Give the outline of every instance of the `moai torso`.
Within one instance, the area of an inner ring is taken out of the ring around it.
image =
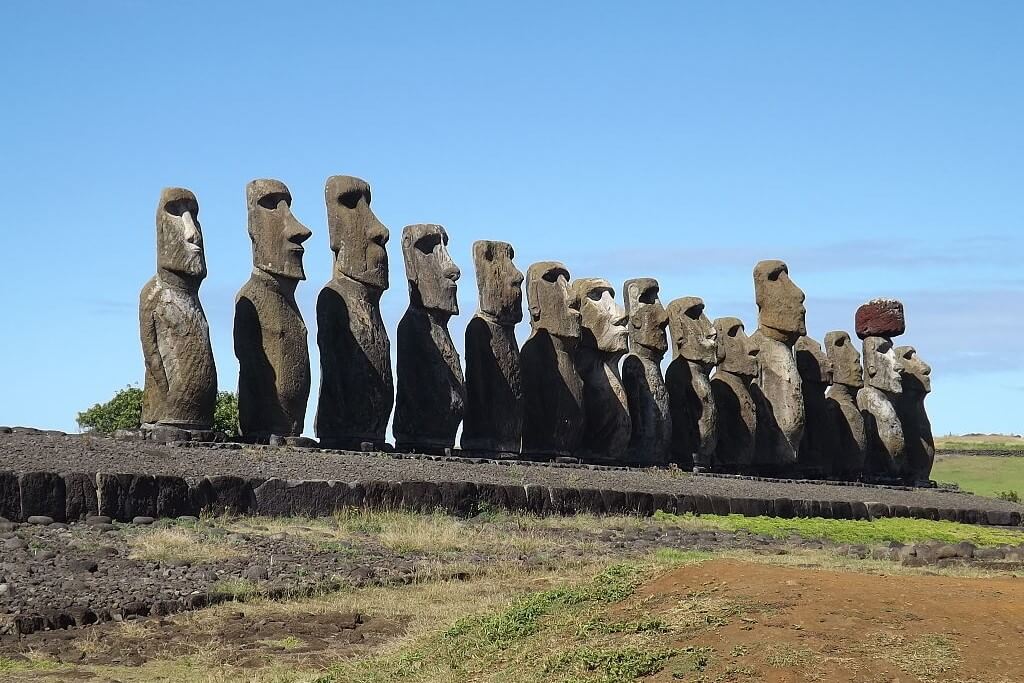
[[[901,367],[902,391],[896,403],[897,410],[904,433],[906,453],[904,473],[904,477],[908,482],[916,484],[927,484],[934,461],[935,449],[931,426],[925,407],[925,399],[931,390],[931,369],[918,355],[913,346],[901,346],[894,349]]]
[[[832,460],[833,472],[836,477],[848,480],[859,480],[864,472],[866,448],[866,435],[863,415],[858,404],[858,394],[863,386],[863,373],[859,353],[846,332],[834,331],[827,334],[825,340],[826,352],[833,365],[833,383],[826,395],[828,418],[833,435],[835,454]]]
[[[207,275],[201,230],[198,220],[198,205],[194,195],[184,188],[167,188],[162,192],[156,215],[157,230],[158,272],[144,287],[140,296],[140,333],[145,363],[145,382],[143,396],[142,421],[144,427],[163,425],[191,431],[208,431],[212,429],[216,400],[217,378],[208,325],[198,294],[200,283]]]
[[[527,291],[532,333],[523,345],[520,357],[524,403],[522,451],[525,456],[536,458],[570,457],[578,450],[584,425],[583,384],[576,367],[574,356],[580,336],[580,319],[579,304],[569,287],[569,272],[560,262],[539,262],[530,266],[527,273]]]
[[[333,176],[326,182],[325,193],[334,263],[333,277],[321,291],[317,301],[317,341],[320,353],[321,379],[315,429],[322,447],[360,450],[366,443],[377,449],[386,448],[385,434],[394,403],[394,389],[390,353],[390,341],[380,313],[380,298],[389,285],[387,251],[388,231],[370,209],[370,188],[363,180],[347,176]]]
[[[696,297],[684,297],[670,302],[667,310],[674,357],[666,373],[666,380],[672,424],[672,460],[683,467],[710,469],[718,438],[718,416],[709,376],[717,358],[716,330],[704,313],[704,302]]]
[[[305,279],[302,263],[302,244],[312,233],[291,214],[291,196],[284,184],[274,180],[255,180],[247,186],[249,213],[249,232],[253,242],[254,271],[236,297],[234,324],[234,345],[239,364],[239,425],[242,436],[246,441],[267,442],[271,436],[296,437],[302,432],[310,387],[310,367],[307,343],[307,331],[295,299],[295,290],[299,281]]]
[[[447,327],[450,317],[458,313],[456,282],[460,275],[447,250],[448,236],[442,226],[423,224],[407,226],[403,232],[403,249],[410,294],[410,306],[398,326],[397,347],[397,397],[393,429],[397,450],[440,454],[454,446],[458,427],[463,417],[466,398],[460,359]]]
[[[904,431],[896,409],[896,403],[902,390],[898,364],[891,340],[881,337],[868,337],[864,339],[863,355],[866,372],[866,385],[858,394],[858,405],[864,417],[867,440],[866,472],[870,475],[886,478],[898,478],[905,471],[906,443]]]
[[[806,336],[802,336],[796,341],[795,352],[798,370],[800,374],[805,416],[805,427],[799,449],[798,470],[803,477],[822,478],[832,475],[835,452],[834,434],[829,419],[825,392],[832,383],[833,373],[831,363],[818,342]]]
[[[711,380],[711,386],[718,415],[718,439],[713,465],[716,471],[735,473],[748,473],[754,460],[757,419],[756,405],[750,391],[751,385],[758,373],[758,350],[752,343],[745,333],[742,321],[734,317],[717,318],[714,323],[717,334],[718,364]]]
[[[629,464],[645,466],[665,464],[669,461],[672,429],[668,392],[660,363],[668,348],[665,329],[668,323],[667,314],[658,297],[659,289],[657,281],[651,278],[638,278],[625,281],[623,292],[628,323],[630,353],[624,357],[622,368],[622,384],[626,394],[631,427],[631,431],[626,460]]]
[[[577,455],[583,461],[609,464],[624,462],[631,431],[631,425],[627,399],[618,368],[619,361],[628,348],[625,310],[614,301],[614,291],[609,282],[599,278],[581,278],[573,281],[572,286],[575,297],[580,303],[581,325],[581,338],[576,354],[576,365],[583,383],[583,404],[585,416],[583,434]]]
[[[466,328],[466,408],[461,443],[462,449],[507,457],[517,457],[522,449],[523,395],[520,365],[520,351],[515,335],[515,324],[522,320],[522,274],[513,264],[514,252],[510,244],[494,241],[476,241],[473,248],[479,295],[479,309]]]

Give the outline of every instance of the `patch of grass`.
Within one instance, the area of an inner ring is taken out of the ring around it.
[[[182,528],[149,529],[133,535],[129,541],[132,559],[162,562],[186,562],[194,565],[212,563],[241,556],[241,552],[226,541]]]
[[[277,640],[268,640],[264,641],[267,645],[279,647],[286,650],[294,650],[305,646],[306,642],[301,639],[294,636],[287,636]]]
[[[961,661],[956,647],[948,637],[942,634],[928,634],[915,638],[909,638],[897,633],[883,632],[875,635],[874,640],[882,657],[890,661],[905,672],[914,676],[920,680],[927,682],[947,680],[944,674],[958,666]]]
[[[1002,491],[1024,491],[1024,457],[970,456],[941,456],[936,458],[930,477],[937,481],[956,483],[963,490],[986,496],[995,496]]]
[[[0,674],[11,673],[19,673],[53,671],[62,668],[61,664],[44,656],[31,653],[23,658],[13,658],[0,655]]]
[[[217,600],[247,601],[262,595],[262,591],[256,583],[250,580],[241,578],[227,578],[218,581],[210,586],[208,593],[212,599]]]
[[[986,450],[1024,451],[1024,438],[1018,435],[982,434],[961,435],[951,435],[934,438],[936,449],[961,451]]]
[[[545,665],[543,671],[546,674],[574,675],[573,681],[593,681],[603,683],[630,683],[640,678],[660,672],[668,661],[681,652],[676,649],[642,650],[632,647],[612,649],[580,647],[552,658]]]
[[[765,663],[774,668],[780,668],[805,667],[817,658],[815,654],[810,649],[804,648],[798,648],[785,644],[779,644],[775,645],[768,645],[765,650],[763,657]]]
[[[632,634],[652,632],[665,632],[669,630],[667,624],[661,619],[642,619],[638,620],[609,622],[603,618],[596,618],[587,621],[577,629],[576,634],[582,637],[598,634],[620,634],[625,633]]]

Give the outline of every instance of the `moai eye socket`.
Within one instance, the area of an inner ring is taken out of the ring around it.
[[[188,212],[195,216],[198,212],[198,208],[197,203],[185,198],[168,201],[164,206],[164,211],[169,214],[179,217]]]
[[[363,195],[363,192],[358,189],[352,189],[340,194],[337,198],[338,203],[349,209],[355,209]]]
[[[430,254],[441,244],[442,240],[440,235],[436,233],[421,236],[415,243],[415,248],[424,254]]]
[[[291,197],[289,194],[281,192],[271,192],[259,198],[258,203],[260,207],[270,210],[276,210],[282,201],[285,202],[290,208],[291,202]]]
[[[698,320],[703,312],[705,306],[701,305],[697,305],[687,308],[684,312],[686,316],[693,320]]]
[[[653,304],[657,301],[658,292],[657,288],[651,287],[643,290],[638,298],[638,302],[646,304]]]
[[[742,325],[732,325],[727,331],[728,336],[732,338],[737,337],[739,333],[742,329]]]
[[[561,269],[556,268],[548,271],[543,274],[542,279],[550,283],[557,283],[560,278],[568,279],[568,273]]]

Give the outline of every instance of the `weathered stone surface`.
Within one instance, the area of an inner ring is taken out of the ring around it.
[[[269,479],[254,489],[255,505],[255,512],[260,515],[279,516],[328,516],[340,507],[340,496],[342,492],[334,487],[331,482],[319,480],[293,480]]]
[[[517,456],[521,450],[523,414],[523,395],[520,364],[520,350],[515,334],[515,325],[522,321],[522,285],[524,278],[513,262],[514,250],[509,243],[496,241],[477,241],[472,245],[479,300],[478,309],[466,328],[465,344],[466,364],[465,378],[467,399],[461,443],[462,449],[496,455]]]
[[[70,522],[84,519],[89,516],[98,515],[98,506],[95,476],[87,473],[79,472],[70,472],[61,474],[64,481],[65,491],[65,519]]]
[[[248,441],[267,442],[271,436],[298,436],[302,432],[310,386],[310,366],[307,343],[307,331],[295,299],[295,291],[299,281],[305,279],[302,245],[312,234],[291,212],[292,197],[287,187],[280,181],[263,179],[250,182],[246,189],[248,209],[248,231],[251,238],[254,268],[251,277],[236,296],[234,327],[234,350],[239,362],[239,423],[241,435]]]
[[[799,450],[798,472],[803,476],[811,478],[823,478],[832,475],[836,445],[833,431],[829,421],[825,392],[833,381],[833,370],[831,362],[817,341],[807,336],[801,336],[794,347],[798,370],[801,377],[805,416],[805,427]]]
[[[201,228],[198,219],[198,204],[193,192],[183,188],[165,188],[161,194],[156,214],[157,248],[157,274],[143,287],[140,297],[140,334],[145,364],[145,378],[141,419],[144,427],[159,425],[188,430],[207,430],[212,429],[217,388],[217,378],[207,320],[198,296],[200,285],[207,273]]]
[[[523,443],[522,451],[527,457],[546,458],[570,456],[577,450],[581,441],[584,422],[583,387],[574,359],[581,332],[581,319],[579,304],[569,285],[569,272],[562,263],[546,261],[532,264],[527,271],[527,297],[532,331],[521,351],[521,366],[524,402]]]
[[[855,316],[855,330],[858,336],[862,341],[871,336],[889,338],[902,335],[905,331],[905,320],[903,304],[899,300],[887,299],[875,299],[858,307]]]
[[[331,176],[326,182],[325,193],[331,249],[334,255],[332,278],[320,292],[317,302],[317,330],[321,375],[315,431],[322,447],[358,450],[365,441],[377,449],[385,447],[385,434],[394,403],[394,384],[392,374],[389,338],[380,312],[380,298],[389,285],[389,266],[386,246],[390,233],[370,209],[371,195],[369,185],[361,179],[349,176]]]
[[[182,477],[166,475],[155,475],[156,495],[156,516],[161,518],[168,517],[177,517],[187,515],[197,515],[200,511],[193,504],[190,494],[188,482]]]
[[[784,472],[797,464],[799,448],[806,422],[800,376],[796,363],[793,348],[798,338],[806,333],[804,294],[790,278],[788,268],[784,262],[776,259],[758,262],[753,271],[755,297],[758,308],[758,330],[750,337],[759,350],[759,375],[754,384],[753,394],[758,408],[756,460],[759,469],[768,472]]]
[[[458,312],[457,287],[460,272],[448,253],[448,235],[441,225],[421,224],[404,227],[402,245],[409,288],[410,304],[398,327],[397,347],[397,402],[393,428],[397,450],[438,453],[454,446],[458,427],[463,418],[466,394],[460,359],[447,327],[449,319]]]
[[[895,406],[901,392],[900,364],[891,341],[885,338],[872,336],[865,339],[863,345],[863,358],[866,374],[866,385],[858,394],[858,405],[864,417],[867,442],[865,467],[866,473],[874,476],[895,478],[901,476],[905,467],[906,445],[904,432]]]
[[[718,353],[718,366],[710,382],[718,416],[718,437],[713,466],[718,471],[743,473],[749,471],[754,461],[757,417],[756,406],[751,391],[751,385],[758,373],[758,349],[747,337],[742,321],[735,317],[723,317],[714,320]]]
[[[254,479],[231,475],[213,475],[199,480],[190,486],[190,497],[195,510],[207,510],[215,514],[247,514],[256,511],[256,502],[254,490],[266,480]]]
[[[924,404],[926,398],[931,389],[930,366],[923,361],[912,346],[899,346],[894,351],[900,365],[900,371],[902,392],[898,396],[895,405],[904,435],[905,445],[905,462],[903,474],[906,480],[912,483],[924,483],[928,481],[934,460],[935,449],[931,426]]]
[[[673,359],[666,372],[666,380],[672,424],[672,460],[683,467],[710,468],[718,439],[718,416],[709,376],[718,356],[716,330],[704,312],[704,303],[699,297],[684,297],[671,301],[667,308],[670,337],[672,341]]]
[[[66,521],[66,515],[65,484],[60,475],[52,472],[29,472],[19,475],[19,483],[21,503],[21,518],[26,520],[33,516],[46,516],[61,522]]]
[[[10,472],[0,471],[0,517],[7,520],[16,521],[21,519],[21,511],[20,490],[17,474]]]
[[[136,516],[155,516],[158,491],[154,477],[150,475],[120,474],[99,473],[96,478],[99,513],[118,521],[130,521]]]
[[[844,479],[855,480],[860,478],[864,471],[866,448],[866,434],[863,416],[858,405],[857,396],[863,386],[863,372],[860,355],[847,332],[833,331],[826,334],[825,349],[833,368],[833,383],[827,393],[828,424],[832,431],[835,449],[832,464],[834,475]]]
[[[669,462],[672,431],[668,392],[661,367],[661,362],[668,348],[666,333],[668,316],[659,298],[659,284],[654,278],[635,278],[624,282],[623,295],[628,322],[629,354],[625,356],[622,366],[622,384],[626,393],[631,430],[626,459],[629,464],[642,466],[661,465]]]
[[[576,456],[585,462],[608,463],[622,462],[630,439],[631,425],[627,399],[618,368],[619,361],[628,349],[627,317],[624,309],[615,302],[613,288],[608,281],[600,278],[577,278],[572,283],[573,296],[580,302],[581,336],[576,352],[576,365],[583,384],[584,430]]]

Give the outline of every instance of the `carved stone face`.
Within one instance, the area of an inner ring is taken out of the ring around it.
[[[185,277],[203,279],[207,273],[201,228],[198,217],[199,208],[194,193],[184,188],[165,188],[161,193],[156,215],[158,262],[159,269],[173,272]]]
[[[806,325],[805,321],[806,311],[804,305],[805,295],[790,278],[787,264],[778,260],[767,260],[757,263],[753,272],[756,302],[759,310],[758,319],[759,326],[777,331],[793,339],[806,334]]]
[[[755,378],[759,374],[758,347],[751,342],[745,332],[744,325],[740,319],[735,317],[723,317],[715,319],[714,325],[717,335],[718,363],[718,370],[731,373],[749,379]]]
[[[890,340],[880,337],[869,337],[864,340],[863,347],[863,354],[867,385],[891,393],[902,393],[902,384],[900,375],[901,365]]]
[[[718,354],[717,347],[717,333],[711,322],[704,313],[704,302],[699,297],[682,297],[669,303],[667,310],[670,334],[673,345],[674,355],[693,362],[710,366],[716,363]]]
[[[795,344],[795,354],[799,373],[804,381],[812,383],[829,385],[833,383],[833,368],[831,362],[817,341],[807,336],[801,336]]]
[[[300,223],[291,212],[292,194],[281,181],[260,178],[249,183],[246,189],[248,209],[248,229],[253,245],[253,256],[254,266],[268,273],[295,280],[305,280],[305,275],[302,262],[304,250],[302,243],[311,236],[310,230]]]
[[[864,387],[864,377],[860,354],[853,343],[849,334],[842,331],[834,331],[826,334],[825,341],[825,349],[828,357],[832,363],[834,383],[857,388]]]
[[[404,227],[402,245],[406,271],[412,305],[451,315],[459,314],[456,283],[462,273],[453,262],[447,249],[448,236],[443,226],[431,224],[419,224]]]
[[[552,335],[569,339],[579,339],[581,332],[581,317],[579,309],[579,302],[569,284],[570,273],[561,262],[545,261],[532,264],[528,269],[526,278],[528,304],[533,330],[546,330]]]
[[[350,176],[332,176],[326,181],[325,194],[331,250],[335,252],[340,273],[369,287],[384,290],[389,287],[387,244],[390,232],[377,218],[370,207],[371,196],[369,185],[363,180]]]
[[[904,392],[929,393],[931,389],[931,381],[930,377],[931,367],[923,361],[912,346],[901,346],[895,348],[895,353],[900,362],[900,372]]]
[[[659,284],[654,278],[637,278],[625,281],[623,289],[626,313],[628,317],[629,341],[631,350],[637,351],[637,347],[644,347],[654,352],[659,359],[667,351],[668,345],[665,331],[668,324],[667,314],[659,298]]]
[[[627,316],[624,309],[614,301],[614,290],[609,281],[599,278],[580,278],[572,281],[572,288],[579,302],[582,321],[581,345],[607,353],[624,353],[628,346]]]
[[[505,242],[482,240],[474,242],[473,251],[479,298],[479,306],[481,311],[497,320],[501,325],[514,325],[522,320],[522,284],[525,278],[513,263],[514,251],[511,245]]]

